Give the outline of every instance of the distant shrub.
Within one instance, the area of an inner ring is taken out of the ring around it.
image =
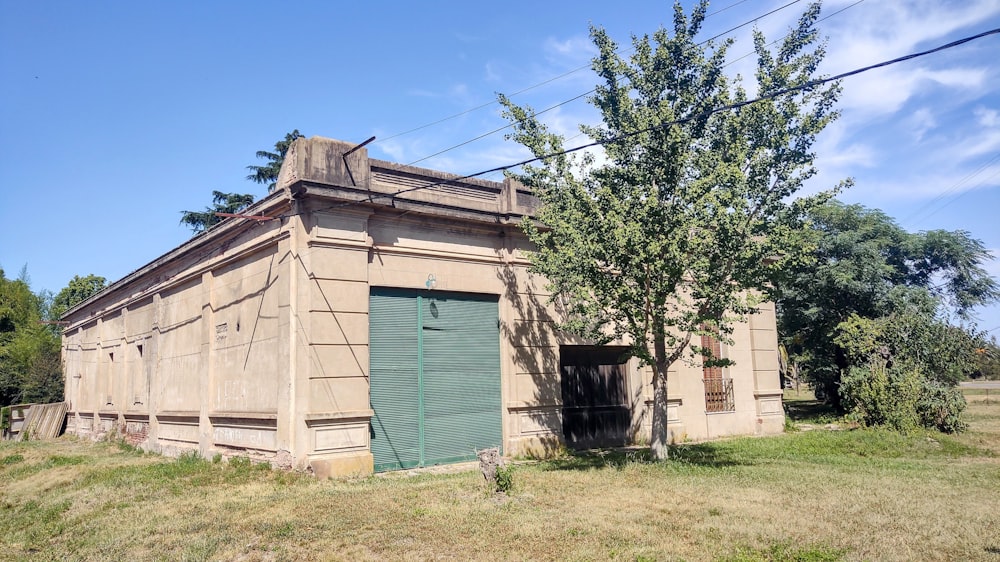
[[[247,457],[240,456],[236,456],[229,459],[228,464],[230,468],[238,470],[247,470],[252,468],[252,461]]]
[[[782,542],[762,548],[742,547],[738,548],[734,554],[720,559],[725,562],[836,562],[844,559],[847,551],[843,549],[839,549],[824,545],[796,545],[786,542]]]
[[[959,388],[923,376],[918,370],[874,366],[870,368],[853,368],[842,378],[840,390],[848,419],[870,427],[886,427],[897,431],[906,432],[922,427],[949,433],[961,432],[968,427],[960,418],[967,404]]]
[[[188,451],[179,455],[176,459],[176,464],[182,466],[197,466],[205,463],[197,451]]]

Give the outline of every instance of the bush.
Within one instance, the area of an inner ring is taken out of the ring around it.
[[[922,423],[926,427],[933,428],[946,433],[957,433],[967,429],[967,424],[959,418],[967,404],[963,395],[957,387],[949,386],[933,381],[926,381],[922,389],[921,395],[916,407]]]
[[[922,424],[917,412],[917,404],[921,396],[922,381],[919,373],[915,371],[875,366],[869,368],[852,367],[842,378],[840,388],[843,404],[848,413],[847,418],[866,426],[885,426],[901,432],[911,431]]]
[[[494,491],[497,493],[507,493],[511,492],[514,486],[513,466],[504,464],[500,464],[496,468],[494,479]]]
[[[966,406],[966,402],[959,388],[925,378],[919,371],[909,369],[876,367],[868,368],[854,367],[842,378],[840,390],[848,418],[868,427],[881,426],[904,432],[923,427],[949,433],[962,432],[968,425],[959,418]]]

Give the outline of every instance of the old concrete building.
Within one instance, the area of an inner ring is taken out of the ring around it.
[[[139,269],[67,312],[63,346],[70,433],[95,436],[116,434],[144,448],[171,454],[192,450],[204,455],[247,455],[287,467],[310,468],[322,477],[451,462],[472,458],[477,449],[499,445],[507,455],[543,454],[554,447],[641,442],[650,435],[651,376],[617,347],[591,347],[553,329],[559,311],[547,302],[544,280],[529,275],[524,252],[530,248],[517,223],[538,204],[531,193],[515,183],[465,179],[368,158],[366,150],[338,141],[316,137],[296,141],[287,155],[277,189],[247,211],[262,220],[229,219]],[[738,329],[722,353],[737,364],[722,370],[678,365],[669,382],[669,431],[674,440],[779,432],[783,427],[773,308],[767,306]]]

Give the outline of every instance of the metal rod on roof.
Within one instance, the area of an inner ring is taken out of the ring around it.
[[[376,139],[376,136],[371,136],[371,137],[359,144],[344,153],[343,157],[345,158],[354,152],[372,142]]]

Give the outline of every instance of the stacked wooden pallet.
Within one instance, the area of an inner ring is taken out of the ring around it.
[[[48,404],[25,404],[13,405],[6,408],[3,433],[3,439],[16,441],[54,438],[60,435],[64,428],[68,406],[65,402]]]

